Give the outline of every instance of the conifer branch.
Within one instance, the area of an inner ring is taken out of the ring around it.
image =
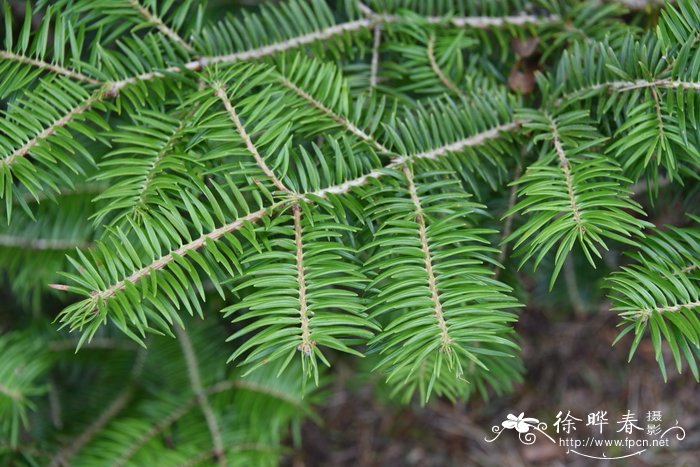
[[[376,24],[393,23],[401,23],[407,21],[404,17],[397,15],[375,15],[371,19],[367,18],[345,22],[286,40],[253,49],[228,54],[202,57],[179,66],[172,66],[160,71],[156,70],[125,78],[111,83],[111,92],[116,93],[125,86],[139,82],[162,78],[170,74],[186,71],[197,71],[214,64],[231,64],[237,62],[258,59],[313,43],[330,39],[344,34],[373,28]],[[508,17],[454,17],[450,18],[433,16],[424,18],[429,24],[440,24],[447,23],[457,27],[468,27],[482,29],[496,28],[510,25],[519,26],[534,24],[542,24],[559,21],[559,17],[555,15],[546,17],[521,15]]]
[[[282,77],[280,81],[283,85],[290,89],[313,106],[334,120],[342,126],[348,131],[369,144],[381,152],[386,153],[390,152],[389,149],[377,141],[373,136],[369,135],[348,120],[348,118],[333,111],[313,96],[308,93],[286,78]]]
[[[85,249],[90,247],[91,243],[82,241],[57,239],[34,239],[9,235],[0,235],[0,247],[18,248],[41,251],[54,250],[71,250],[76,248]]]
[[[0,393],[18,402],[22,401],[24,400],[24,396],[19,392],[8,387],[1,383],[0,384]]]
[[[160,270],[166,266],[178,256],[185,256],[191,251],[197,250],[203,246],[208,241],[215,241],[227,234],[235,231],[242,227],[247,222],[255,222],[268,214],[277,207],[281,206],[284,202],[280,202],[268,207],[264,207],[210,232],[201,236],[166,255],[159,258],[148,265],[136,271],[126,278],[101,291],[95,291],[92,295],[94,299],[107,299],[126,287],[129,283],[134,284],[154,271]],[[51,288],[60,289],[61,284],[51,284]]]
[[[199,399],[198,396],[194,396],[183,403],[166,417],[156,424],[150,429],[134,440],[114,462],[115,467],[122,467],[149,441],[161,433],[188,413],[193,408],[197,405]],[[204,389],[203,393],[207,396],[227,391],[235,387],[235,381],[223,381]]]
[[[431,68],[439,79],[447,88],[460,97],[464,97],[464,93],[442,70],[437,62],[434,52],[435,42],[436,38],[434,33],[431,33],[428,43],[427,52],[428,57]]]
[[[430,292],[434,308],[434,316],[440,329],[441,341],[441,351],[449,351],[452,341],[448,331],[448,327],[443,314],[443,308],[436,277],[434,272],[433,261],[430,246],[430,241],[428,237],[425,220],[425,215],[422,208],[420,199],[417,193],[411,169],[408,165],[404,165],[403,172],[407,180],[409,193],[410,197],[415,209],[415,220],[418,225],[418,230],[421,248],[424,258],[424,266],[427,276],[428,288]]]
[[[374,90],[377,86],[378,82],[379,60],[382,33],[382,29],[380,24],[375,24],[373,32],[373,40],[372,55],[370,67],[370,90]]]
[[[221,466],[226,466],[226,461],[224,447],[222,437],[215,414],[210,404],[201,382],[201,378],[198,361],[190,339],[186,331],[175,325],[175,332],[184,355],[189,379],[193,391],[196,396],[205,419],[212,438],[214,455]]]
[[[692,301],[685,303],[667,306],[659,306],[652,308],[644,309],[640,310],[639,315],[644,319],[648,318],[653,312],[657,312],[661,314],[666,313],[670,313],[677,312],[683,309],[692,309],[700,307],[700,300]]]
[[[86,75],[75,70],[23,55],[4,50],[0,50],[0,59],[13,61],[34,66],[48,72],[51,72],[71,78],[75,80],[97,85],[105,84],[104,82]]]
[[[558,127],[555,121],[547,115],[550,125],[552,135],[552,139],[556,153],[558,157],[560,166],[564,175],[569,199],[573,217],[578,227],[579,231],[583,232],[584,229],[580,211],[576,199],[576,195],[574,189],[573,177],[571,173],[570,164],[560,138]]]
[[[554,102],[554,106],[559,106],[563,103],[582,95],[586,95],[591,92],[606,90],[614,92],[625,92],[648,88],[661,89],[681,89],[687,91],[700,91],[700,81],[695,82],[693,81],[668,79],[652,80],[639,79],[631,81],[620,80],[614,81],[606,81],[581,88],[563,95]]]
[[[146,7],[142,5],[138,0],[129,0],[129,4],[135,9],[150,23],[154,25],[158,30],[173,41],[185,48],[189,53],[194,54],[195,52],[194,47],[187,41],[180,36],[177,32],[166,25],[160,17],[153,13]]]
[[[302,239],[303,228],[301,222],[301,208],[299,204],[295,204],[292,208],[294,221],[295,247],[296,269],[297,273],[299,309],[301,333],[301,341],[298,348],[305,356],[310,356],[313,350],[315,344],[311,338],[310,323],[310,316],[311,312],[308,307],[306,292],[307,287],[306,285],[304,261],[304,255]]]
[[[53,122],[31,139],[8,155],[0,159],[0,164],[8,166],[12,165],[17,159],[26,156],[37,144],[53,135],[61,128],[69,124],[73,119],[87,111],[96,103],[103,99],[106,95],[104,91],[100,90],[95,92],[79,105],[73,108],[63,116]]]
[[[70,466],[70,460],[85,446],[113,419],[124,409],[133,398],[135,389],[134,382],[139,376],[143,370],[146,354],[144,350],[140,349],[131,372],[130,379],[126,386],[117,395],[112,401],[87,428],[76,437],[70,444],[59,450],[50,462],[50,467],[66,466]]]
[[[429,16],[424,19],[431,24],[448,24],[460,28],[488,29],[495,28],[501,28],[509,26],[517,26],[540,25],[560,22],[561,18],[557,15],[540,16],[523,14],[499,17],[479,16],[452,17],[448,18],[437,16]],[[400,22],[402,18],[390,16],[385,18],[389,22]]]
[[[389,164],[382,169],[373,171],[367,174],[352,180],[347,181],[338,185],[327,187],[309,194],[321,197],[325,197],[329,194],[343,194],[348,192],[354,188],[362,186],[368,183],[373,179],[377,179],[387,174],[387,169],[392,170],[398,170],[408,163],[420,159],[428,159],[435,160],[448,154],[461,151],[468,147],[478,146],[486,143],[491,140],[498,138],[500,134],[514,131],[521,126],[522,121],[516,121],[510,123],[499,125],[491,129],[453,143],[436,148],[433,150],[423,152],[412,155],[403,155],[393,158]]]
[[[248,151],[254,158],[258,166],[263,172],[272,182],[277,189],[291,195],[292,191],[284,185],[282,181],[278,178],[259,153],[249,134],[248,134],[232,104],[229,99],[227,94],[220,84],[214,87],[216,96],[222,101],[231,120],[234,123],[238,133],[245,144]]]

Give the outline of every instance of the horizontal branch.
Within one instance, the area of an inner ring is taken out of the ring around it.
[[[622,92],[639,89],[654,88],[660,88],[681,89],[689,91],[700,91],[700,81],[696,82],[691,81],[666,79],[654,80],[645,80],[641,79],[639,80],[627,81],[623,80],[603,82],[581,88],[575,91],[565,94],[555,101],[555,105],[561,105],[561,103],[578,95],[586,94],[593,91],[606,90],[611,91]]]
[[[468,147],[476,146],[484,144],[488,141],[496,138],[503,132],[515,131],[523,123],[519,121],[515,121],[510,123],[501,125],[450,144],[439,147],[433,150],[423,152],[412,155],[406,155],[395,157],[383,170],[376,170],[355,179],[333,186],[325,188],[309,194],[321,197],[325,197],[329,194],[343,194],[348,192],[352,189],[366,184],[372,179],[377,179],[387,174],[386,169],[399,169],[407,163],[417,159],[436,159],[452,152],[458,152]]]
[[[252,49],[228,54],[204,57],[191,61],[180,66],[172,66],[159,71],[154,71],[126,78],[110,83],[112,93],[116,93],[124,87],[137,82],[150,80],[164,77],[168,74],[186,71],[198,71],[209,65],[216,64],[227,64],[242,61],[259,59],[280,52],[289,50],[316,42],[327,40],[346,33],[373,28],[378,25],[389,23],[399,23],[406,22],[408,18],[398,15],[385,15],[375,14],[366,18],[341,23],[282,41]],[[456,27],[469,27],[479,29],[484,29],[508,26],[521,26],[531,24],[542,24],[560,21],[559,17],[555,15],[547,16],[517,15],[515,16],[493,17],[482,16],[470,17],[449,17],[431,16],[423,18],[430,24],[450,24]]]
[[[542,16],[530,15],[512,15],[510,16],[477,16],[457,17],[431,16],[423,17],[424,20],[430,24],[446,24],[460,28],[488,29],[495,28],[501,28],[509,26],[521,26],[546,24],[556,22],[560,22],[561,18],[557,15]],[[404,17],[397,15],[383,15],[379,14],[374,16],[375,20],[386,23],[399,23],[405,21]]]
[[[6,235],[0,235],[0,247],[18,248],[43,251],[50,250],[71,250],[75,248],[87,249],[91,245],[89,242],[59,239],[33,239],[16,236]]]
[[[72,78],[73,79],[91,84],[103,84],[103,82],[83,74],[75,70],[29,57],[11,52],[10,51],[0,50],[0,59],[13,61],[28,64],[44,70]]]
[[[292,207],[293,213],[295,241],[295,256],[297,275],[299,308],[301,337],[301,341],[298,348],[305,356],[310,356],[313,350],[314,342],[311,338],[310,317],[313,313],[309,309],[307,299],[307,288],[305,276],[304,256],[303,243],[302,244],[303,229],[301,221],[301,208],[298,203]]]
[[[684,308],[689,309],[700,307],[700,300],[691,302],[669,306],[659,307],[655,307],[651,309],[647,309],[641,310],[641,314],[646,317],[655,311],[659,313],[677,312]]]

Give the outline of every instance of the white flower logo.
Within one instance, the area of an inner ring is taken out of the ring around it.
[[[502,422],[502,426],[507,429],[516,429],[520,433],[525,433],[529,432],[530,428],[537,425],[539,422],[539,420],[534,418],[524,418],[524,412],[521,412],[519,416],[516,416],[512,414],[508,414],[506,420]]]

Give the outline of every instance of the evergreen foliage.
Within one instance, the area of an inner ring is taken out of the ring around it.
[[[0,315],[0,453],[11,463],[62,465],[276,465],[289,432],[298,443],[300,421],[310,416],[338,359],[365,358],[393,394],[407,402],[441,396],[454,401],[508,391],[523,375],[515,324],[526,297],[515,274],[546,274],[550,290],[563,282],[560,272],[574,256],[609,273],[605,285],[632,356],[643,339],[650,339],[664,379],[668,362],[700,379],[700,218],[691,200],[700,174],[700,7],[691,0],[639,11],[593,0],[473,0],[292,0],[219,10],[199,1],[112,0],[4,1],[0,69],[0,190],[4,220],[0,229],[0,264],[11,300]],[[648,214],[668,186],[682,187],[689,216],[672,226],[656,226]]]

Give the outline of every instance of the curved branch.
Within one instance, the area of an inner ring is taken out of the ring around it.
[[[460,97],[464,97],[464,93],[442,70],[437,62],[436,58],[434,54],[435,40],[435,34],[431,34],[428,42],[427,53],[429,61],[431,68],[436,75],[444,85],[454,93]]]

